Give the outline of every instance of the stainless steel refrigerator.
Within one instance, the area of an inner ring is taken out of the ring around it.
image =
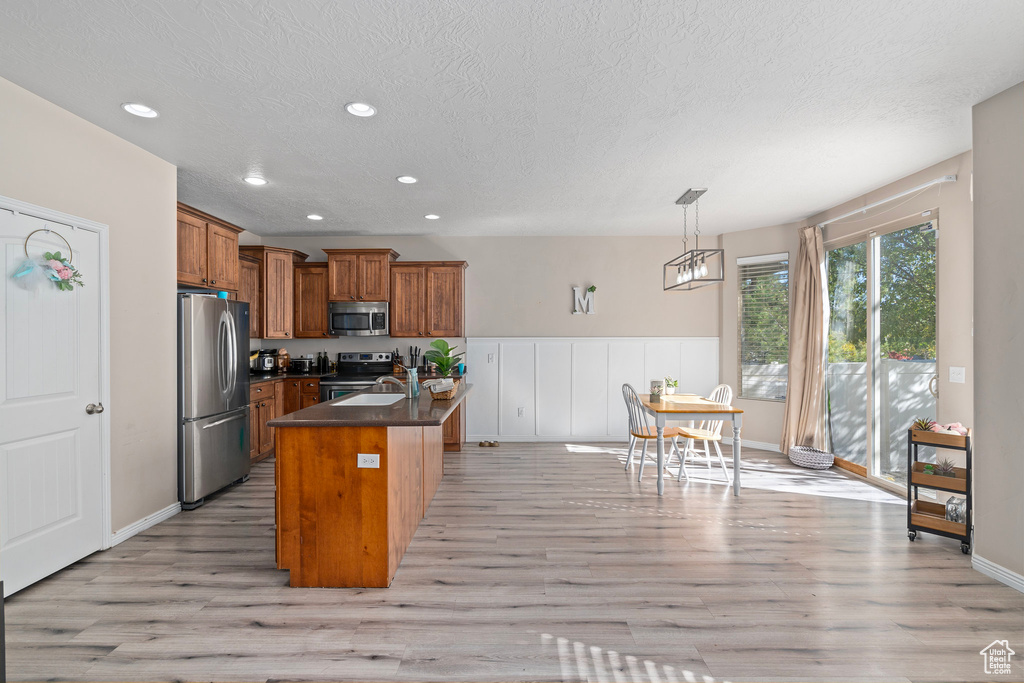
[[[179,498],[184,508],[191,509],[201,505],[205,496],[248,476],[250,470],[249,369],[249,315],[248,304],[201,294],[178,294],[178,415],[179,423],[178,462]]]

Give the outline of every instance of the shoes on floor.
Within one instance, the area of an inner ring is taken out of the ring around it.
[[[497,441],[482,441],[477,444],[481,447],[496,447],[500,445]]]

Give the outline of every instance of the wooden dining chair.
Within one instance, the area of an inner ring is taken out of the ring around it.
[[[677,453],[681,451],[675,442],[680,438],[687,439],[681,452],[683,465],[689,454],[696,456],[698,454],[694,446],[694,442],[702,442],[703,448],[703,454],[710,473],[711,467],[711,458],[708,446],[709,442],[713,445],[727,482],[731,483],[732,479],[726,466],[720,445],[723,420],[702,420],[694,427],[677,427],[678,434],[674,439],[674,449]],[[730,385],[720,383],[707,398],[716,403],[731,405],[733,391]],[[678,480],[682,480],[685,470],[681,468]]]
[[[629,447],[627,461],[624,469],[628,470],[632,463],[634,449],[638,440],[643,440],[638,477],[638,481],[642,480],[648,440],[657,439],[657,429],[648,424],[647,415],[637,394],[632,386],[627,383],[622,385],[622,391],[628,414],[629,438]],[[673,449],[681,464],[681,478],[684,474],[688,479],[688,474],[685,470],[685,463],[676,441],[679,435],[679,428],[664,428],[664,439],[672,443]],[[666,459],[665,463],[667,467],[669,459]]]

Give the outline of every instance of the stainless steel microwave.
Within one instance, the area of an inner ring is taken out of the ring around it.
[[[388,336],[389,329],[388,302],[329,302],[328,307],[328,317],[329,335],[334,336]]]

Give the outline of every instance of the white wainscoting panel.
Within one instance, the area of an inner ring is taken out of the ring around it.
[[[572,424],[571,435],[576,436],[602,435],[608,433],[607,410],[609,396],[608,387],[608,343],[604,341],[585,341],[572,344]]]
[[[498,434],[499,396],[499,375],[498,354],[499,346],[497,342],[481,342],[474,344],[468,344],[464,359],[470,374],[466,380],[474,386],[471,400],[466,400],[467,425],[474,424],[484,434]]]
[[[535,346],[533,342],[520,341],[499,344],[498,364],[499,368],[499,431],[501,435],[517,436],[536,435],[535,396],[536,383],[535,378]]]
[[[542,436],[557,436],[570,433],[572,421],[572,344],[568,342],[554,341],[546,341],[536,343],[536,394],[535,398],[536,412],[536,434]]]
[[[638,393],[650,393],[649,381],[670,376],[676,379],[680,377],[680,340],[653,340],[645,342],[645,385],[635,387]],[[680,382],[680,391],[688,391]]]
[[[475,387],[467,402],[467,438],[472,441],[489,438],[504,438],[510,440],[626,440],[626,414],[621,391],[622,383],[631,383],[639,393],[648,393],[650,381],[669,375],[680,380],[679,390],[707,395],[718,382],[719,341],[717,337],[659,338],[467,338],[468,381]]]
[[[680,366],[679,375],[672,375],[679,380],[679,390],[706,396],[719,384],[719,343],[718,338],[687,338],[680,340]]]
[[[608,343],[609,355],[607,421],[608,433],[625,439],[628,431],[628,417],[621,391],[622,385],[628,383],[641,393],[646,393],[649,383],[645,378],[645,345],[643,341],[613,340]]]

